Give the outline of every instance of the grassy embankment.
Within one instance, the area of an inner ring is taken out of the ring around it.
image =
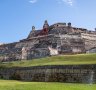
[[[91,85],[85,84],[71,84],[69,83],[70,84],[64,83],[52,83],[38,82],[27,82],[13,81],[7,80],[9,81],[5,80],[0,80],[0,90],[96,90],[96,84]]]
[[[0,66],[3,67],[26,67],[33,66],[48,65],[67,65],[82,64],[96,64],[96,54],[84,54],[86,55],[80,54],[82,55],[71,55],[59,56],[55,56],[44,58],[31,60],[19,61],[12,62],[0,63]],[[87,84],[72,84],[68,83],[70,84],[62,83],[54,83],[38,82],[26,82],[16,81],[4,80],[0,80],[0,90],[96,90],[96,84],[91,85]]]
[[[20,61],[8,62],[0,63],[0,67],[26,67],[35,66],[50,65],[71,65],[78,64],[76,65],[81,64],[96,64],[96,54],[79,54],[77,55],[67,55],[55,56],[43,58],[30,60],[24,60]]]

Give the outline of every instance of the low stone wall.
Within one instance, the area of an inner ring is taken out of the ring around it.
[[[74,83],[96,83],[96,65],[63,65],[65,66],[59,65],[56,65],[52,66],[44,66],[26,67],[18,68],[20,67],[15,68],[17,67],[13,68],[0,68],[0,78],[5,79],[11,79],[20,80],[27,81],[46,82],[59,82]]]

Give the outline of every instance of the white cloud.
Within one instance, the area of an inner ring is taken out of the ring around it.
[[[33,4],[37,2],[37,0],[31,0],[28,2]]]
[[[71,7],[73,4],[74,0],[58,0],[56,1],[60,4],[61,3],[66,3],[70,5]]]
[[[73,0],[61,0],[64,2],[70,5],[71,7],[73,4]]]

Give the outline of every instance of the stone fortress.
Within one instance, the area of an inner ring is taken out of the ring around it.
[[[26,39],[21,40],[18,42],[11,43],[7,44],[0,45],[0,60],[1,62],[6,61],[21,60],[25,60],[37,58],[40,58],[53,55],[64,54],[71,54],[88,53],[95,53],[96,51],[96,29],[95,31],[91,31],[84,28],[80,28],[74,27],[70,24],[72,23],[65,24],[67,23],[56,23],[52,25],[49,26],[49,25],[46,19],[43,26],[43,29],[39,30],[35,30],[35,26],[32,26],[32,29],[30,33]]]

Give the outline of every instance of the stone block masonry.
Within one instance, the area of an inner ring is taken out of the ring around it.
[[[63,65],[65,66],[61,65],[56,65],[52,66],[41,66],[27,67],[23,67],[19,68],[21,67],[15,68],[16,67],[12,68],[0,68],[0,78],[9,80],[12,79],[24,81],[29,81],[44,82],[57,82],[72,83],[87,83],[91,84],[92,83],[96,83],[96,65]]]

